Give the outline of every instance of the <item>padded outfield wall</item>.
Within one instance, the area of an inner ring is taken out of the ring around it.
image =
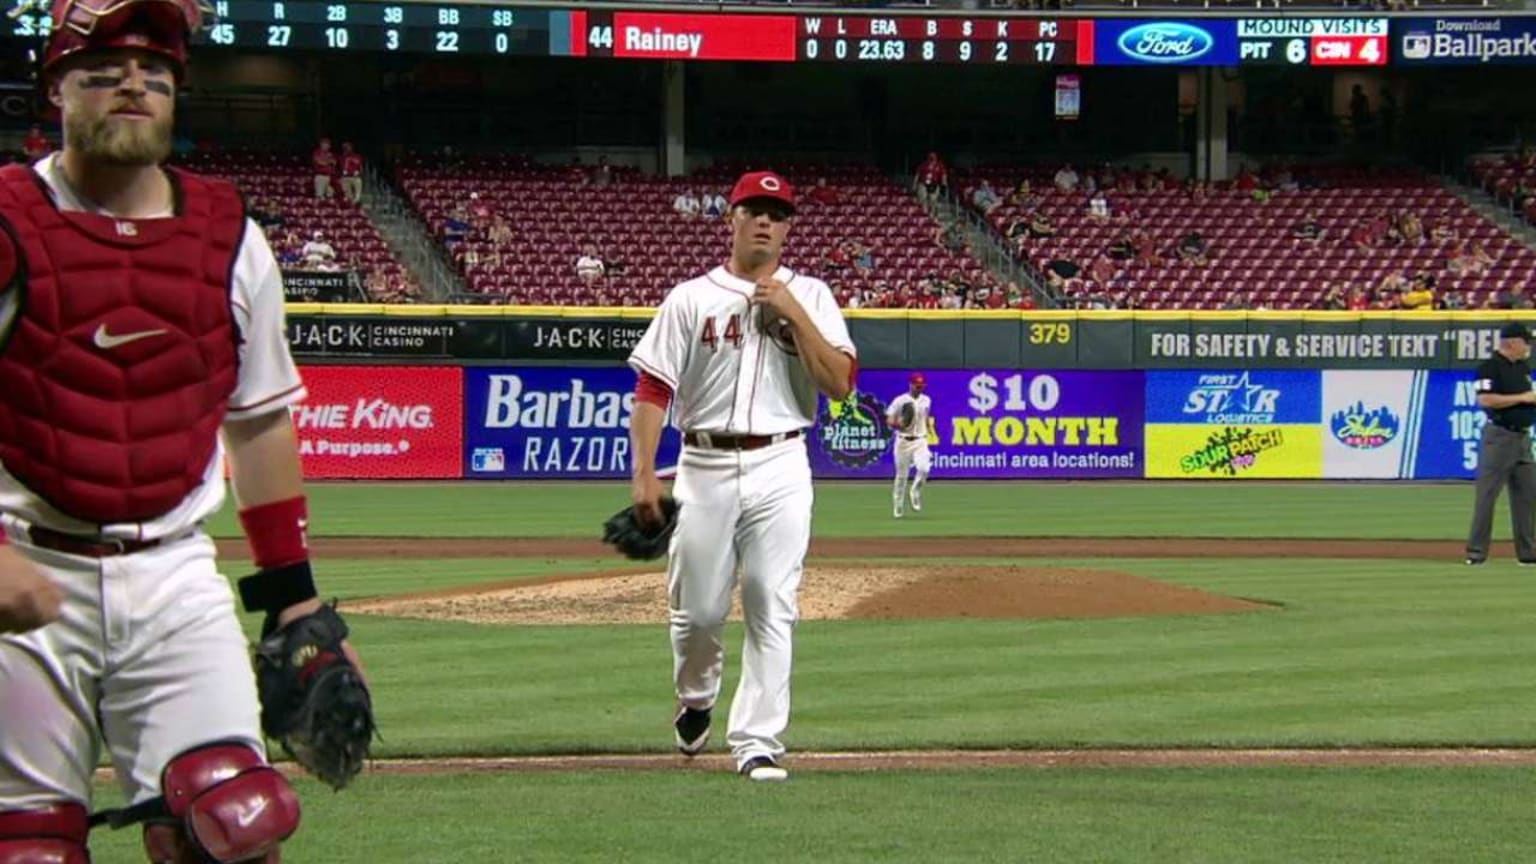
[[[1476,406],[1470,371],[1493,350],[1506,313],[1057,312],[933,312],[910,310],[853,310],[846,314],[863,366],[857,393],[844,402],[821,404],[810,447],[818,477],[884,479],[893,466],[883,407],[903,390],[910,371],[926,373],[937,425],[932,441],[937,476],[981,479],[1465,479],[1471,476],[1484,415]],[[289,338],[312,394],[296,415],[309,476],[345,478],[591,479],[627,477],[633,375],[622,363],[653,313],[650,309],[341,306],[296,304],[289,307]],[[662,441],[659,465],[675,463],[679,437],[671,430]],[[1536,313],[1515,313],[1535,326]]]

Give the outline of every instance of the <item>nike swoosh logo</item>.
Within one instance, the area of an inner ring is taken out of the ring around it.
[[[262,799],[261,801],[243,812],[236,819],[238,826],[242,828],[247,828],[264,812],[269,803],[269,799]]]
[[[155,336],[164,335],[167,331],[163,329],[136,332],[118,335],[112,335],[108,332],[106,324],[101,324],[94,333],[93,341],[96,346],[104,350],[110,350],[137,341]]]

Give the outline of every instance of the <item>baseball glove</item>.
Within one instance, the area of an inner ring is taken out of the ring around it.
[[[664,556],[668,549],[670,539],[676,527],[681,505],[671,496],[663,496],[660,500],[663,521],[661,525],[648,528],[641,523],[633,505],[617,512],[605,522],[603,540],[612,545],[630,559],[639,560],[652,560]]]
[[[898,413],[898,419],[899,427],[903,432],[912,431],[916,418],[916,412],[915,405],[911,402],[905,402]]]
[[[311,774],[339,791],[359,773],[369,751],[376,728],[369,691],[361,676],[343,652],[342,645],[349,629],[332,604],[266,634],[256,646],[254,659],[265,734],[280,742],[284,750]]]

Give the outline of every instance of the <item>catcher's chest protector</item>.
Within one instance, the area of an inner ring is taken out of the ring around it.
[[[0,171],[0,349],[0,461],[8,472],[62,513],[94,523],[138,522],[169,512],[201,482],[236,383],[239,335],[230,310],[231,275],[245,226],[244,207],[234,187],[174,171],[180,204],[177,218],[132,221],[57,210],[37,175],[23,165]]]

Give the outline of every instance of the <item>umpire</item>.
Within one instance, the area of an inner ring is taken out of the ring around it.
[[[1536,466],[1533,462],[1531,428],[1536,421],[1536,394],[1533,390],[1529,361],[1532,335],[1526,324],[1515,322],[1501,328],[1499,346],[1493,355],[1477,368],[1477,401],[1489,418],[1481,433],[1481,445],[1476,474],[1475,510],[1466,549],[1467,565],[1483,564],[1489,553],[1494,507],[1503,485],[1509,484],[1511,520],[1518,562],[1524,565],[1536,565],[1536,526],[1533,522],[1533,501],[1536,497]]]

